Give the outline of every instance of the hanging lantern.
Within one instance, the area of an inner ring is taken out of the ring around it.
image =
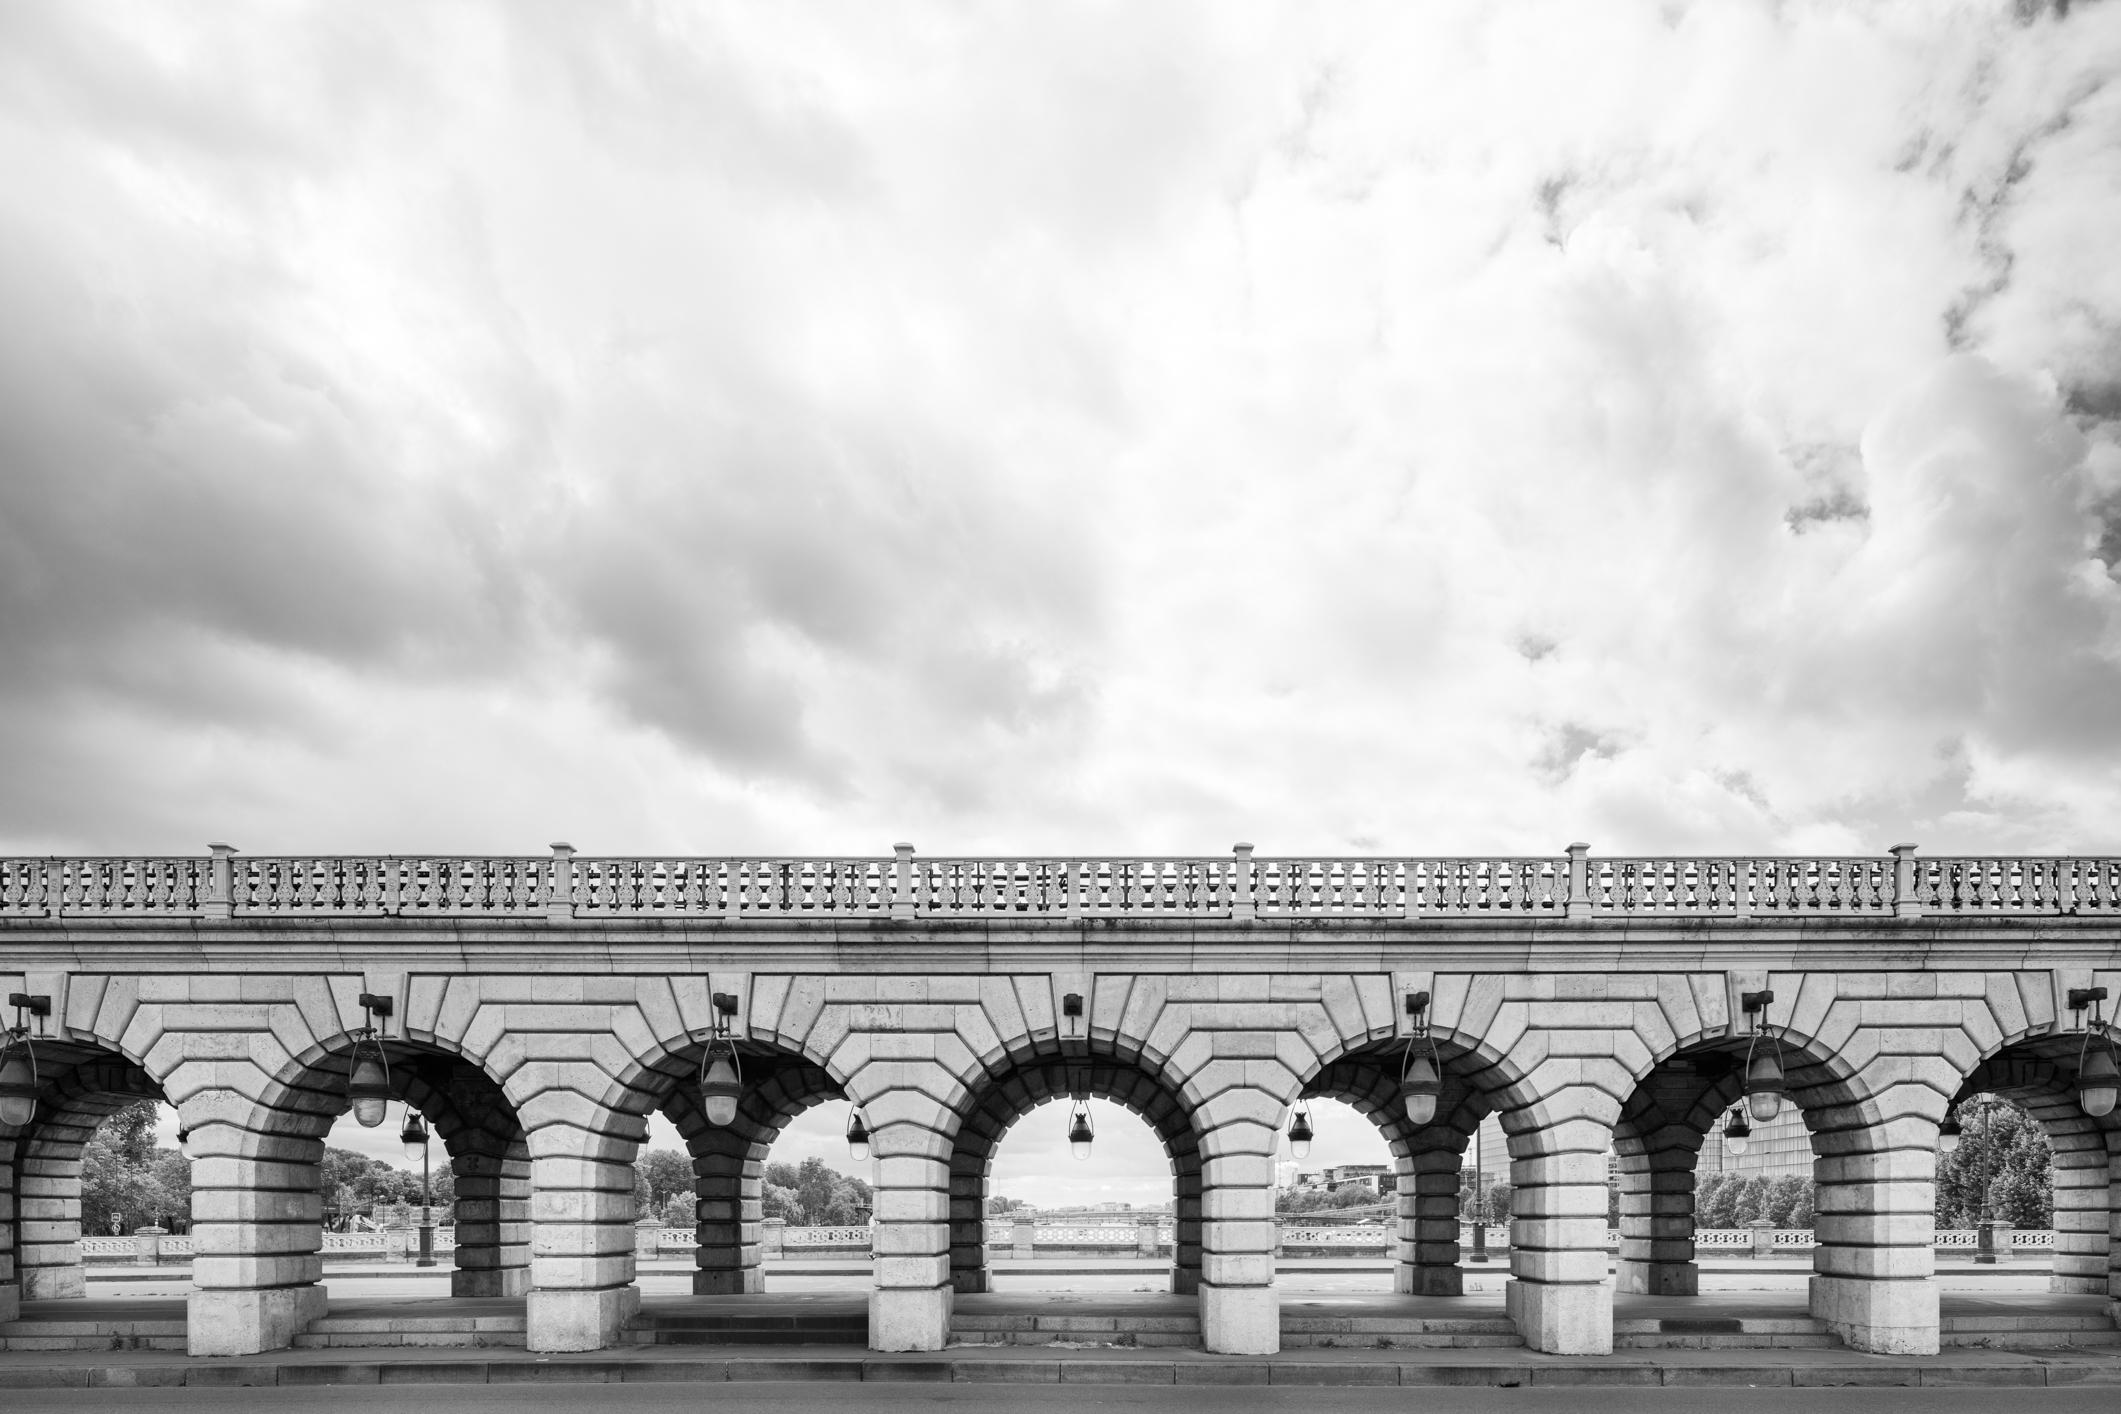
[[[1300,1160],[1309,1156],[1314,1133],[1307,1107],[1299,1107],[1295,1113],[1288,1132],[1290,1152],[1293,1158]]]
[[[1440,1058],[1429,1032],[1426,1013],[1431,994],[1424,990],[1408,994],[1405,999],[1405,1012],[1412,1020],[1412,1031],[1406,1049],[1401,1082],[1401,1094],[1408,1120],[1417,1127],[1430,1124],[1435,1118],[1442,1089]]]
[[[1725,1149],[1733,1156],[1741,1156],[1748,1150],[1751,1128],[1746,1119],[1744,1107],[1734,1106],[1729,1115],[1724,1133]]]
[[[733,1043],[723,1040],[711,1041],[703,1058],[699,1083],[703,1112],[707,1122],[718,1127],[730,1125],[735,1119],[742,1090],[738,1060]]]
[[[1959,1147],[1962,1136],[1962,1131],[1956,1108],[1949,1111],[1939,1127],[1939,1152],[1946,1155],[1954,1153]]]
[[[1780,1114],[1786,1082],[1780,1058],[1780,1040],[1766,1029],[1768,1007],[1774,1000],[1773,990],[1741,993],[1741,1007],[1753,1029],[1748,1049],[1744,1080],[1744,1098],[1752,1120],[1764,1124],[1773,1121]],[[1766,1048],[1760,1045],[1764,1035],[1768,1042]]]
[[[27,1037],[22,1037],[19,1045],[11,1044],[0,1048],[0,1126],[19,1128],[28,1126],[35,1114],[39,1086],[36,1073],[34,1055]]]
[[[2080,1105],[2088,1117],[2101,1118],[2113,1113],[2121,1096],[2121,1063],[2117,1063],[2112,1042],[2102,1038],[2102,1044],[2086,1049],[2080,1066],[2077,1083]]]
[[[1068,1134],[1068,1139],[1073,1157],[1078,1160],[1085,1160],[1090,1156],[1094,1132],[1086,1100],[1078,1098],[1073,1108]]]
[[[390,1093],[387,1066],[378,1044],[372,1043],[367,1050],[357,1041],[354,1059],[351,1066],[347,1091],[354,1118],[361,1127],[374,1128],[380,1125],[385,1117]]]
[[[399,1136],[403,1153],[408,1161],[419,1162],[425,1154],[429,1143],[429,1135],[419,1115],[408,1106],[404,1123]]]
[[[870,1135],[859,1108],[851,1110],[845,1134],[851,1157],[857,1163],[868,1161],[871,1152]]]

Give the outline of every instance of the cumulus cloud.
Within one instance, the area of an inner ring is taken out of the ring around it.
[[[253,848],[529,850],[554,837],[605,850],[1137,850],[1544,851],[1583,837],[1600,849],[2120,848],[2121,287],[2103,255],[2121,208],[2121,12],[2110,6],[1520,5],[1252,7],[578,10],[465,2],[437,7],[16,7],[0,18],[0,506],[0,843],[11,849],[189,849],[224,833]]]

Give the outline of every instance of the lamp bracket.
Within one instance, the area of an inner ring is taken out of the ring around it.
[[[720,992],[711,993],[711,1001],[713,1010],[712,1033],[716,1038],[727,1038],[730,1034],[731,1019],[735,1017],[739,1009],[738,1000],[733,994]]]
[[[32,994],[17,992],[8,994],[7,1004],[36,1018],[49,1017],[51,1010],[51,1002],[48,994]]]
[[[1773,989],[1762,989],[1757,991],[1742,992],[1740,997],[1742,1013],[1749,1016],[1763,1011],[1776,1000]]]
[[[2108,989],[2102,986],[2069,989],[2067,996],[2068,1007],[2074,1011],[2081,1011],[2089,1007],[2108,999]]]
[[[366,1011],[376,1016],[387,1018],[394,1014],[394,999],[390,996],[363,992],[358,995],[358,1004]]]

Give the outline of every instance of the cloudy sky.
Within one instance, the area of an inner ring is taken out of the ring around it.
[[[558,837],[597,852],[1169,851],[1544,852],[1581,838],[1598,850],[2121,850],[2121,6],[2014,4],[854,5],[68,4],[0,11],[0,775],[0,847],[12,851],[534,851]]]

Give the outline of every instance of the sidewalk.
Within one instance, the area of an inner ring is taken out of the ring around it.
[[[829,1347],[717,1347],[711,1355],[673,1354],[670,1348],[643,1346],[568,1356],[498,1350],[380,1349],[359,1351],[303,1350],[228,1359],[189,1359],[156,1352],[74,1352],[0,1355],[0,1388],[73,1388],[660,1382],[924,1381],[937,1383],[1224,1384],[1423,1386],[2014,1386],[2121,1385],[2121,1350],[2084,1349],[2022,1354],[1981,1350],[1951,1351],[1936,1357],[1880,1357],[1839,1350],[1637,1351],[1606,1357],[1547,1356],[1521,1350],[1299,1350],[1272,1356],[1223,1356],[1178,1349],[957,1346],[938,1352],[891,1355]]]

